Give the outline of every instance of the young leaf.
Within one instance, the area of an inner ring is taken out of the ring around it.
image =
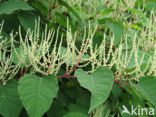
[[[105,102],[109,95],[113,85],[113,80],[114,82],[113,78],[114,78],[112,71],[109,68],[105,67],[100,67],[96,69],[93,73],[89,75],[90,74],[84,73],[86,72],[80,69],[76,70],[75,76],[77,76],[77,78],[81,86],[87,89],[91,92],[91,97],[90,101],[91,105],[90,106],[89,113],[94,109],[98,107],[100,105]]]
[[[18,115],[20,112],[22,108],[22,105],[18,95],[17,86],[18,86],[16,81],[14,80],[12,80],[8,82],[6,83],[8,84],[4,85],[0,84],[0,114],[4,116],[5,117],[18,117]]]
[[[21,100],[27,112],[30,117],[42,117],[43,114],[49,109],[54,97],[56,97],[58,89],[58,84],[57,79],[56,77],[52,75],[41,77],[36,76],[31,74],[26,74],[25,76],[20,79],[19,83],[18,90],[20,97]]]

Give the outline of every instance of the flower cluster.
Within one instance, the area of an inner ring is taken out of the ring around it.
[[[19,27],[19,32],[15,34],[11,33],[10,36],[11,50],[9,50],[0,46],[0,57],[1,55],[0,62],[1,66],[0,67],[0,78],[4,83],[9,80],[13,78],[18,72],[20,68],[30,68],[29,72],[34,73],[40,73],[44,75],[52,74],[56,75],[62,66],[65,65],[66,67],[66,73],[70,74],[73,73],[73,68],[76,67],[80,68],[87,69],[86,72],[91,73],[99,66],[107,66],[111,69],[116,71],[114,71],[115,76],[115,80],[137,80],[138,82],[140,76],[147,75],[155,74],[156,69],[155,66],[156,56],[155,39],[154,41],[155,36],[154,33],[155,29],[152,25],[153,22],[149,22],[149,28],[150,32],[146,33],[147,30],[139,32],[135,32],[130,45],[128,44],[130,35],[128,32],[122,38],[119,45],[115,47],[114,40],[116,39],[112,35],[109,42],[106,38],[107,35],[104,32],[103,40],[98,48],[97,44],[94,48],[93,43],[93,38],[97,29],[97,25],[93,30],[89,22],[89,26],[87,35],[86,33],[86,29],[84,29],[83,39],[79,48],[76,44],[77,38],[76,32],[73,36],[68,20],[67,25],[66,38],[62,35],[60,37],[59,27],[56,32],[53,30],[48,31],[47,26],[42,34],[40,31],[39,21],[34,31],[28,30],[24,38],[21,34],[21,30]],[[17,36],[19,37],[19,42],[14,41]],[[15,47],[16,42],[20,47]],[[145,43],[146,39],[148,39],[146,45]],[[17,63],[14,61],[18,61]],[[87,68],[89,65],[89,69]]]

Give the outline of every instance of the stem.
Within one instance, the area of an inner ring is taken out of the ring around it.
[[[130,86],[130,84],[122,82],[120,82],[116,80],[113,82],[116,83],[120,85],[123,85]]]
[[[70,76],[66,74],[56,77],[59,78],[78,78],[75,76]],[[113,82],[116,83],[120,85],[123,85],[130,86],[130,84],[122,82],[120,82],[116,80]]]
[[[68,78],[66,77],[71,78],[78,78],[75,76],[71,76],[64,74],[66,75],[58,76],[58,78]]]
[[[27,72],[29,68],[29,66],[27,66],[24,73],[23,74],[23,69],[21,69],[20,74],[21,74],[19,78],[16,79],[17,81],[24,76]]]

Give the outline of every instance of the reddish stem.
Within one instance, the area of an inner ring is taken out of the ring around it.
[[[122,82],[120,82],[116,80],[114,82],[120,85],[123,85],[130,86],[130,84]]]
[[[79,60],[72,70],[72,72],[73,70],[74,72],[79,64]]]
[[[16,79],[17,81],[24,76],[27,72],[29,68],[29,65],[25,70],[24,74],[23,71],[23,69],[21,69],[20,74],[21,74],[19,78]]]
[[[66,77],[71,78],[78,78],[75,76],[71,76],[64,74],[66,75],[58,76],[58,78],[68,78]]]

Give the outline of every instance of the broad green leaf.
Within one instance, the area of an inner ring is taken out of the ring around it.
[[[140,80],[138,84],[137,85],[133,83],[132,82],[132,87],[140,93],[145,99],[149,101],[156,107],[156,89],[155,91],[156,87],[156,84],[155,86],[156,82],[156,77],[150,76],[147,76],[140,78]]]
[[[25,0],[21,1],[23,0],[9,0],[5,2],[1,2],[0,5],[0,14],[11,14],[15,11],[20,10],[33,10],[35,9],[30,6],[25,2],[23,1]]]
[[[17,89],[17,85],[18,86],[16,81],[14,80],[12,80],[8,82],[6,83],[8,84],[4,85],[0,84],[0,114],[4,116],[5,117],[18,117],[18,115],[22,109],[22,105],[20,100],[19,97]]]
[[[117,21],[114,21],[108,20],[107,19],[106,24],[109,28],[111,31],[111,33],[112,31],[114,35],[114,39],[115,45],[118,45],[119,44],[122,37],[125,31],[125,27],[124,26],[121,22]]]
[[[37,15],[36,17],[35,13],[31,12],[19,12],[18,14],[18,18],[20,21],[20,22],[24,28],[26,32],[29,28],[32,30],[36,29],[35,28],[35,20],[37,19]]]
[[[77,76],[77,78],[81,86],[87,89],[91,92],[90,106],[89,113],[94,109],[101,105],[101,104],[105,102],[109,95],[113,85],[114,79],[113,73],[112,72],[109,68],[105,67],[100,67],[96,69],[92,74],[88,74],[84,71],[81,69],[76,70],[75,76]]]
[[[56,77],[52,75],[41,77],[36,76],[31,74],[26,74],[25,76],[20,79],[19,83],[18,90],[22,103],[26,110],[29,116],[30,117],[42,117],[45,112],[49,109],[54,97],[56,97],[58,89],[58,84],[57,79]]]
[[[140,93],[138,93],[136,90],[129,86],[123,85],[122,86],[126,90],[125,96],[127,93],[132,96],[129,101],[130,103],[129,104],[127,103],[128,105],[130,104],[133,104],[134,106],[137,106],[140,105],[141,107],[145,107],[145,101],[144,101],[144,97],[142,95],[140,95]],[[122,103],[126,103],[126,102],[122,102]],[[124,92],[122,92],[122,95]],[[126,98],[124,97],[126,99]]]
[[[102,25],[102,24],[106,24],[109,28],[112,33],[114,34],[114,39],[115,45],[118,45],[119,44],[122,37],[125,32],[125,28],[123,24],[119,21],[113,21],[113,19],[111,18],[103,18],[105,19],[100,19],[99,18],[98,23]]]

